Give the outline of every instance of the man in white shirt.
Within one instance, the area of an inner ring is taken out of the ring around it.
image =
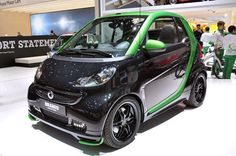
[[[231,75],[236,58],[236,27],[234,26],[230,26],[228,29],[229,34],[225,36],[223,42],[223,46],[225,50],[225,57],[224,55],[225,60],[224,69],[223,78],[226,79],[230,79],[231,77]]]
[[[218,30],[213,34],[214,38],[215,51],[216,55],[219,59],[221,61],[222,61],[224,53],[223,45],[223,41],[225,34],[224,29],[225,31],[225,22],[221,21],[220,20],[217,24],[218,28]],[[216,63],[214,62],[212,71],[215,70],[216,66]],[[213,76],[213,71],[212,74]],[[216,71],[218,71],[217,69]],[[218,74],[217,72],[216,74]]]
[[[200,40],[203,44],[203,53],[205,56],[208,50],[211,45],[210,43],[214,41],[214,37],[213,34],[210,33],[210,29],[211,28],[207,27],[206,26],[205,31],[202,35]]]
[[[215,48],[217,49],[217,54],[220,60],[222,60],[224,54],[223,43],[224,38],[225,34],[224,29],[225,31],[225,22],[221,21],[220,20],[217,24],[218,28],[217,32],[216,30],[214,34],[213,33],[214,39]]]

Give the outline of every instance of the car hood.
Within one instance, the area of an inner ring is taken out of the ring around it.
[[[75,91],[79,88],[75,88],[73,84],[80,78],[87,77],[91,76],[99,72],[103,69],[108,67],[115,66],[115,62],[108,62],[80,61],[83,59],[76,59],[65,57],[54,57],[48,59],[44,61],[41,68],[42,74],[38,80],[36,80],[36,83],[42,86],[52,87],[52,88],[60,90],[69,91]]]

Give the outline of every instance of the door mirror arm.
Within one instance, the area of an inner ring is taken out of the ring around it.
[[[184,37],[186,38],[183,38],[182,43],[183,43],[188,47],[190,47],[190,41],[188,37]]]

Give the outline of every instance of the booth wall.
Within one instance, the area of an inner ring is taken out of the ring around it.
[[[31,35],[30,20],[30,14],[26,13],[15,12],[5,11],[0,11],[0,22],[1,20],[0,29],[0,36],[6,36],[4,35],[12,36],[16,36],[17,34],[17,32],[21,32],[21,34],[25,36],[29,36]]]

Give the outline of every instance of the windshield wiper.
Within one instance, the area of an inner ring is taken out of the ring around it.
[[[98,50],[94,49],[65,49],[62,53],[58,53],[61,55],[74,55],[78,54],[81,55],[96,56],[98,54],[102,56],[109,57],[109,58],[113,58],[114,56],[112,54]]]
[[[98,54],[102,56],[113,58],[114,56],[112,54],[102,51],[95,49],[80,49],[82,50],[86,53],[90,53],[91,55],[91,53]]]
[[[61,55],[78,55],[76,54],[82,55],[95,56],[94,54],[82,52],[81,50],[77,49],[66,49],[62,52],[58,54]]]

